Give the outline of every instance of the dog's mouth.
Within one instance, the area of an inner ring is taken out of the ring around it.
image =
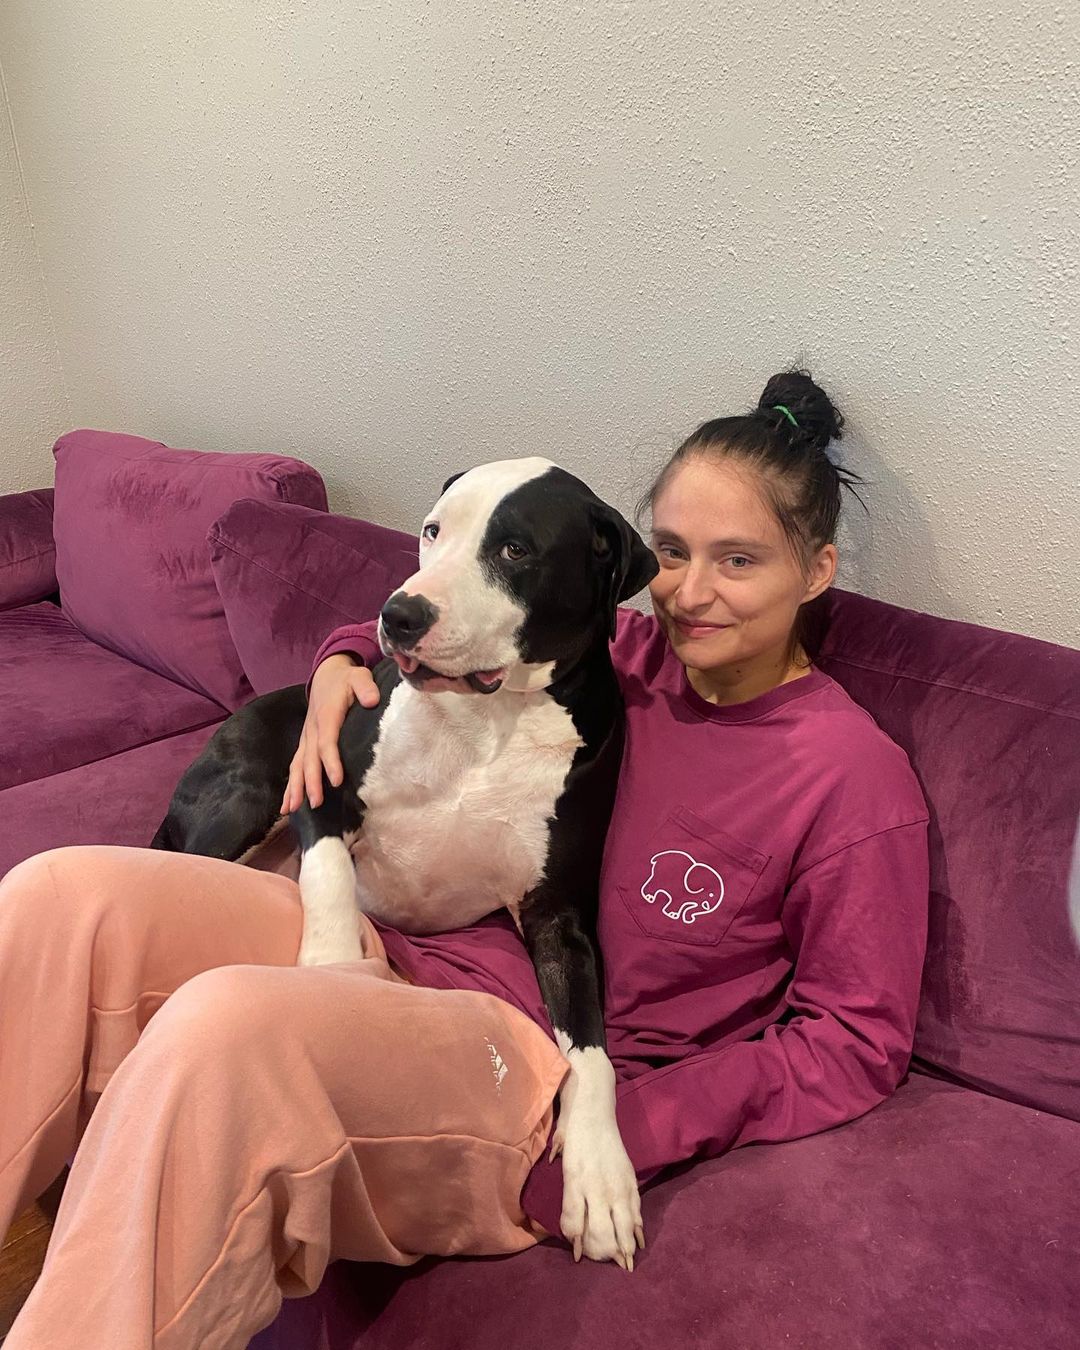
[[[399,651],[393,651],[389,654],[399,667],[403,676],[413,687],[428,692],[454,691],[492,694],[502,686],[507,674],[506,667],[487,670],[479,670],[458,676],[450,676],[437,671],[419,661],[414,657]]]

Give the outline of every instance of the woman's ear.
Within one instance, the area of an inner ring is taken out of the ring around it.
[[[836,546],[830,543],[822,546],[811,561],[810,567],[806,582],[806,588],[802,603],[812,600],[824,592],[834,582],[838,558]]]

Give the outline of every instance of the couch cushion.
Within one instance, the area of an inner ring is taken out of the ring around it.
[[[0,610],[31,603],[46,598],[57,589],[55,570],[55,551],[52,528],[54,494],[50,488],[0,496]]]
[[[206,697],[139,666],[88,640],[55,605],[45,602],[0,613],[0,788],[26,783],[181,732],[221,721],[223,710]]]
[[[819,661],[909,754],[930,806],[931,890],[930,932],[916,1045],[920,1059],[965,1083],[1080,1120],[1080,956],[1068,922],[1067,878],[1080,798],[1080,652],[1025,637],[925,615],[838,591],[824,615],[828,630],[818,639]]]
[[[413,537],[369,523],[275,502],[240,500],[230,507],[209,531],[214,573],[225,607],[232,639],[252,686],[258,694],[308,680],[311,660],[322,641],[335,627],[375,617],[390,593],[417,569],[418,541]]]
[[[177,782],[213,734],[217,724],[200,727],[55,774],[0,791],[0,877],[25,858],[48,849],[75,844],[113,844],[147,847],[166,811]]]
[[[566,1249],[550,1244],[506,1259],[427,1262],[407,1270],[340,1264],[317,1296],[286,1304],[276,1323],[253,1340],[250,1350],[288,1350],[326,1344],[338,1350],[395,1350],[420,1345],[487,1350],[588,1346],[593,1350],[669,1345],[688,1350],[736,1347],[740,1350],[889,1350],[893,1347],[949,1346],[949,1350],[1015,1350],[1019,1346],[1073,1347],[1080,1322],[1080,1216],[1071,1187],[1061,1184],[1080,1167],[1080,1125],[915,1075],[890,1100],[852,1124],[797,1142],[749,1147],[696,1167],[644,1195],[647,1244],[632,1275],[586,1261],[575,1267]]]
[[[208,453],[174,449],[138,437],[84,430],[64,435],[56,444],[55,533],[59,587],[65,612],[90,638],[146,667],[197,690],[233,710],[251,695],[231,639],[213,576],[206,536],[211,523],[239,496],[298,502],[318,510],[326,510],[325,490],[318,473],[298,460],[270,455]]]

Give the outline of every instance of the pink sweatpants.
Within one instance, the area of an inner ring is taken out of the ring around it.
[[[367,959],[354,965],[298,969],[301,912],[296,885],[286,877],[216,860],[120,847],[74,847],[47,852],[21,863],[0,884],[0,1234],[75,1156],[41,1277],[8,1337],[4,1350],[239,1350],[275,1316],[283,1297],[315,1290],[329,1261],[340,1258],[410,1264],[425,1254],[498,1254],[524,1249],[538,1239],[518,1200],[527,1173],[544,1148],[566,1063],[548,1037],[518,1010],[488,994],[414,987],[389,968],[378,932],[367,926]]]

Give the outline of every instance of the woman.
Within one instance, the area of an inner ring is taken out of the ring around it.
[[[560,1164],[541,1161],[565,1064],[547,1035],[531,965],[509,922],[497,917],[468,931],[418,939],[370,927],[366,962],[346,967],[294,969],[301,919],[295,887],[285,879],[210,860],[121,849],[64,849],[27,861],[0,889],[0,1103],[0,1226],[58,1172],[100,1096],[74,1162],[42,1278],[9,1336],[9,1347],[239,1347],[273,1316],[282,1296],[314,1289],[329,1258],[411,1261],[423,1253],[516,1251],[561,1228],[581,1253],[630,1265],[627,1236],[562,1206]],[[803,651],[799,615],[833,581],[842,471],[825,454],[841,418],[806,375],[774,376],[752,415],[707,422],[677,450],[649,494],[660,572],[651,587],[655,619],[625,613],[613,651],[627,704],[627,745],[602,879],[599,937],[606,968],[606,1017],[622,1137],[642,1183],[670,1165],[758,1140],[787,1140],[853,1119],[892,1093],[910,1058],[925,938],[927,887],[926,808],[905,756]],[[336,632],[318,655],[307,721],[282,808],[321,798],[321,769],[340,782],[336,738],[350,701],[378,699],[357,658],[374,658],[369,627]]]

